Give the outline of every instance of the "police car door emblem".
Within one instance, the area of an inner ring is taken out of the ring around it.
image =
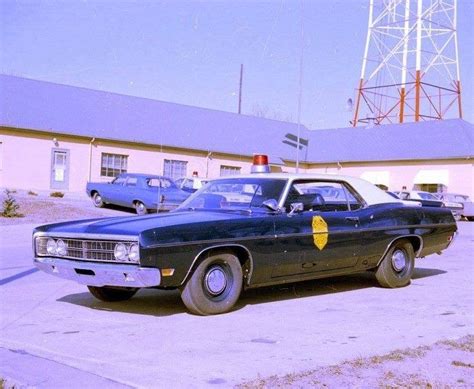
[[[312,228],[314,245],[320,250],[324,249],[328,241],[328,227],[326,221],[322,217],[318,215],[319,216],[313,216],[312,221]]]

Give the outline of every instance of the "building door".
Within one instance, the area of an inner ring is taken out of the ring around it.
[[[51,175],[51,189],[58,189],[69,190],[69,150],[63,149],[53,149],[52,152]]]

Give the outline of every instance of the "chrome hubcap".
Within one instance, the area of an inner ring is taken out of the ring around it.
[[[392,263],[392,267],[393,267],[395,271],[400,272],[405,269],[406,265],[406,256],[403,250],[395,250],[393,254],[392,255],[392,260],[391,258]]]
[[[96,195],[94,198],[96,204],[100,204],[101,202],[101,197],[100,195]]]
[[[144,204],[140,203],[137,204],[137,209],[139,212],[143,212],[145,207],[144,208]]]
[[[225,273],[221,267],[212,267],[205,277],[205,284],[208,291],[213,295],[218,295],[224,291],[227,285],[227,281]]]

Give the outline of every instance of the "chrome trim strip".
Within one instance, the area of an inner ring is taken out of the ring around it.
[[[202,244],[220,244],[247,241],[265,239],[273,239],[297,237],[308,236],[313,236],[312,232],[308,231],[308,232],[290,234],[270,235],[264,235],[245,237],[226,238],[209,240],[195,240],[191,241],[156,244],[150,245],[146,247],[151,249],[156,248],[164,248]],[[449,223],[444,223],[442,224],[427,224],[405,225],[384,227],[368,228],[358,228],[352,231],[333,231],[329,230],[328,233],[333,235],[340,234],[357,233],[357,234],[376,231],[389,231],[414,228],[420,229],[421,228],[432,228],[436,227],[453,226]],[[415,237],[419,235],[411,234]]]
[[[184,242],[180,242],[176,243],[176,242],[171,243],[157,244],[150,245],[145,247],[146,249],[161,248],[178,247],[192,245],[196,245],[211,244],[215,243],[219,244],[221,243],[223,244],[228,243],[233,244],[232,242],[248,241],[255,240],[270,239],[274,239],[278,237],[273,234],[271,235],[263,235],[247,237],[227,238],[207,240],[196,240]],[[238,245],[237,243],[233,245]]]
[[[154,268],[143,268],[136,265],[100,263],[92,263],[60,259],[51,257],[42,257],[33,259],[35,266],[47,273],[58,277],[75,281],[82,285],[97,286],[145,287],[150,287],[159,286],[161,281],[161,276],[160,269]],[[93,272],[93,275],[85,274],[80,274],[75,270]]]
[[[106,234],[84,233],[69,233],[37,231],[33,234],[33,238],[40,237],[66,238],[78,239],[97,240],[106,240],[111,241],[115,240],[120,241],[124,241],[139,242],[139,235],[128,235]]]
[[[415,253],[415,258],[418,258],[424,246],[423,240],[421,236],[413,234],[409,234],[411,235],[405,235],[394,238],[387,246],[387,247],[380,260],[378,261],[376,266],[378,267],[388,252],[394,242],[401,239],[411,237],[415,237],[419,239],[420,241],[420,246],[419,250]]]
[[[243,248],[247,253],[250,261],[250,265],[249,276],[247,280],[247,285],[251,284],[250,283],[250,280],[253,273],[254,264],[252,255],[251,254],[250,250],[245,247],[245,246],[237,244],[223,244],[221,245],[209,246],[199,252],[195,257],[189,269],[184,278],[180,284],[180,285],[184,285],[184,284],[188,278],[194,265],[201,255],[207,251],[217,248],[238,247]]]

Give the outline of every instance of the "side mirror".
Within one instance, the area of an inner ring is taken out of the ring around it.
[[[278,202],[274,199],[270,199],[266,200],[261,204],[272,211],[277,212],[280,210],[279,205],[278,207]]]
[[[296,202],[290,204],[290,211],[288,215],[288,216],[292,216],[293,214],[303,212],[304,208],[304,206],[302,202]]]

